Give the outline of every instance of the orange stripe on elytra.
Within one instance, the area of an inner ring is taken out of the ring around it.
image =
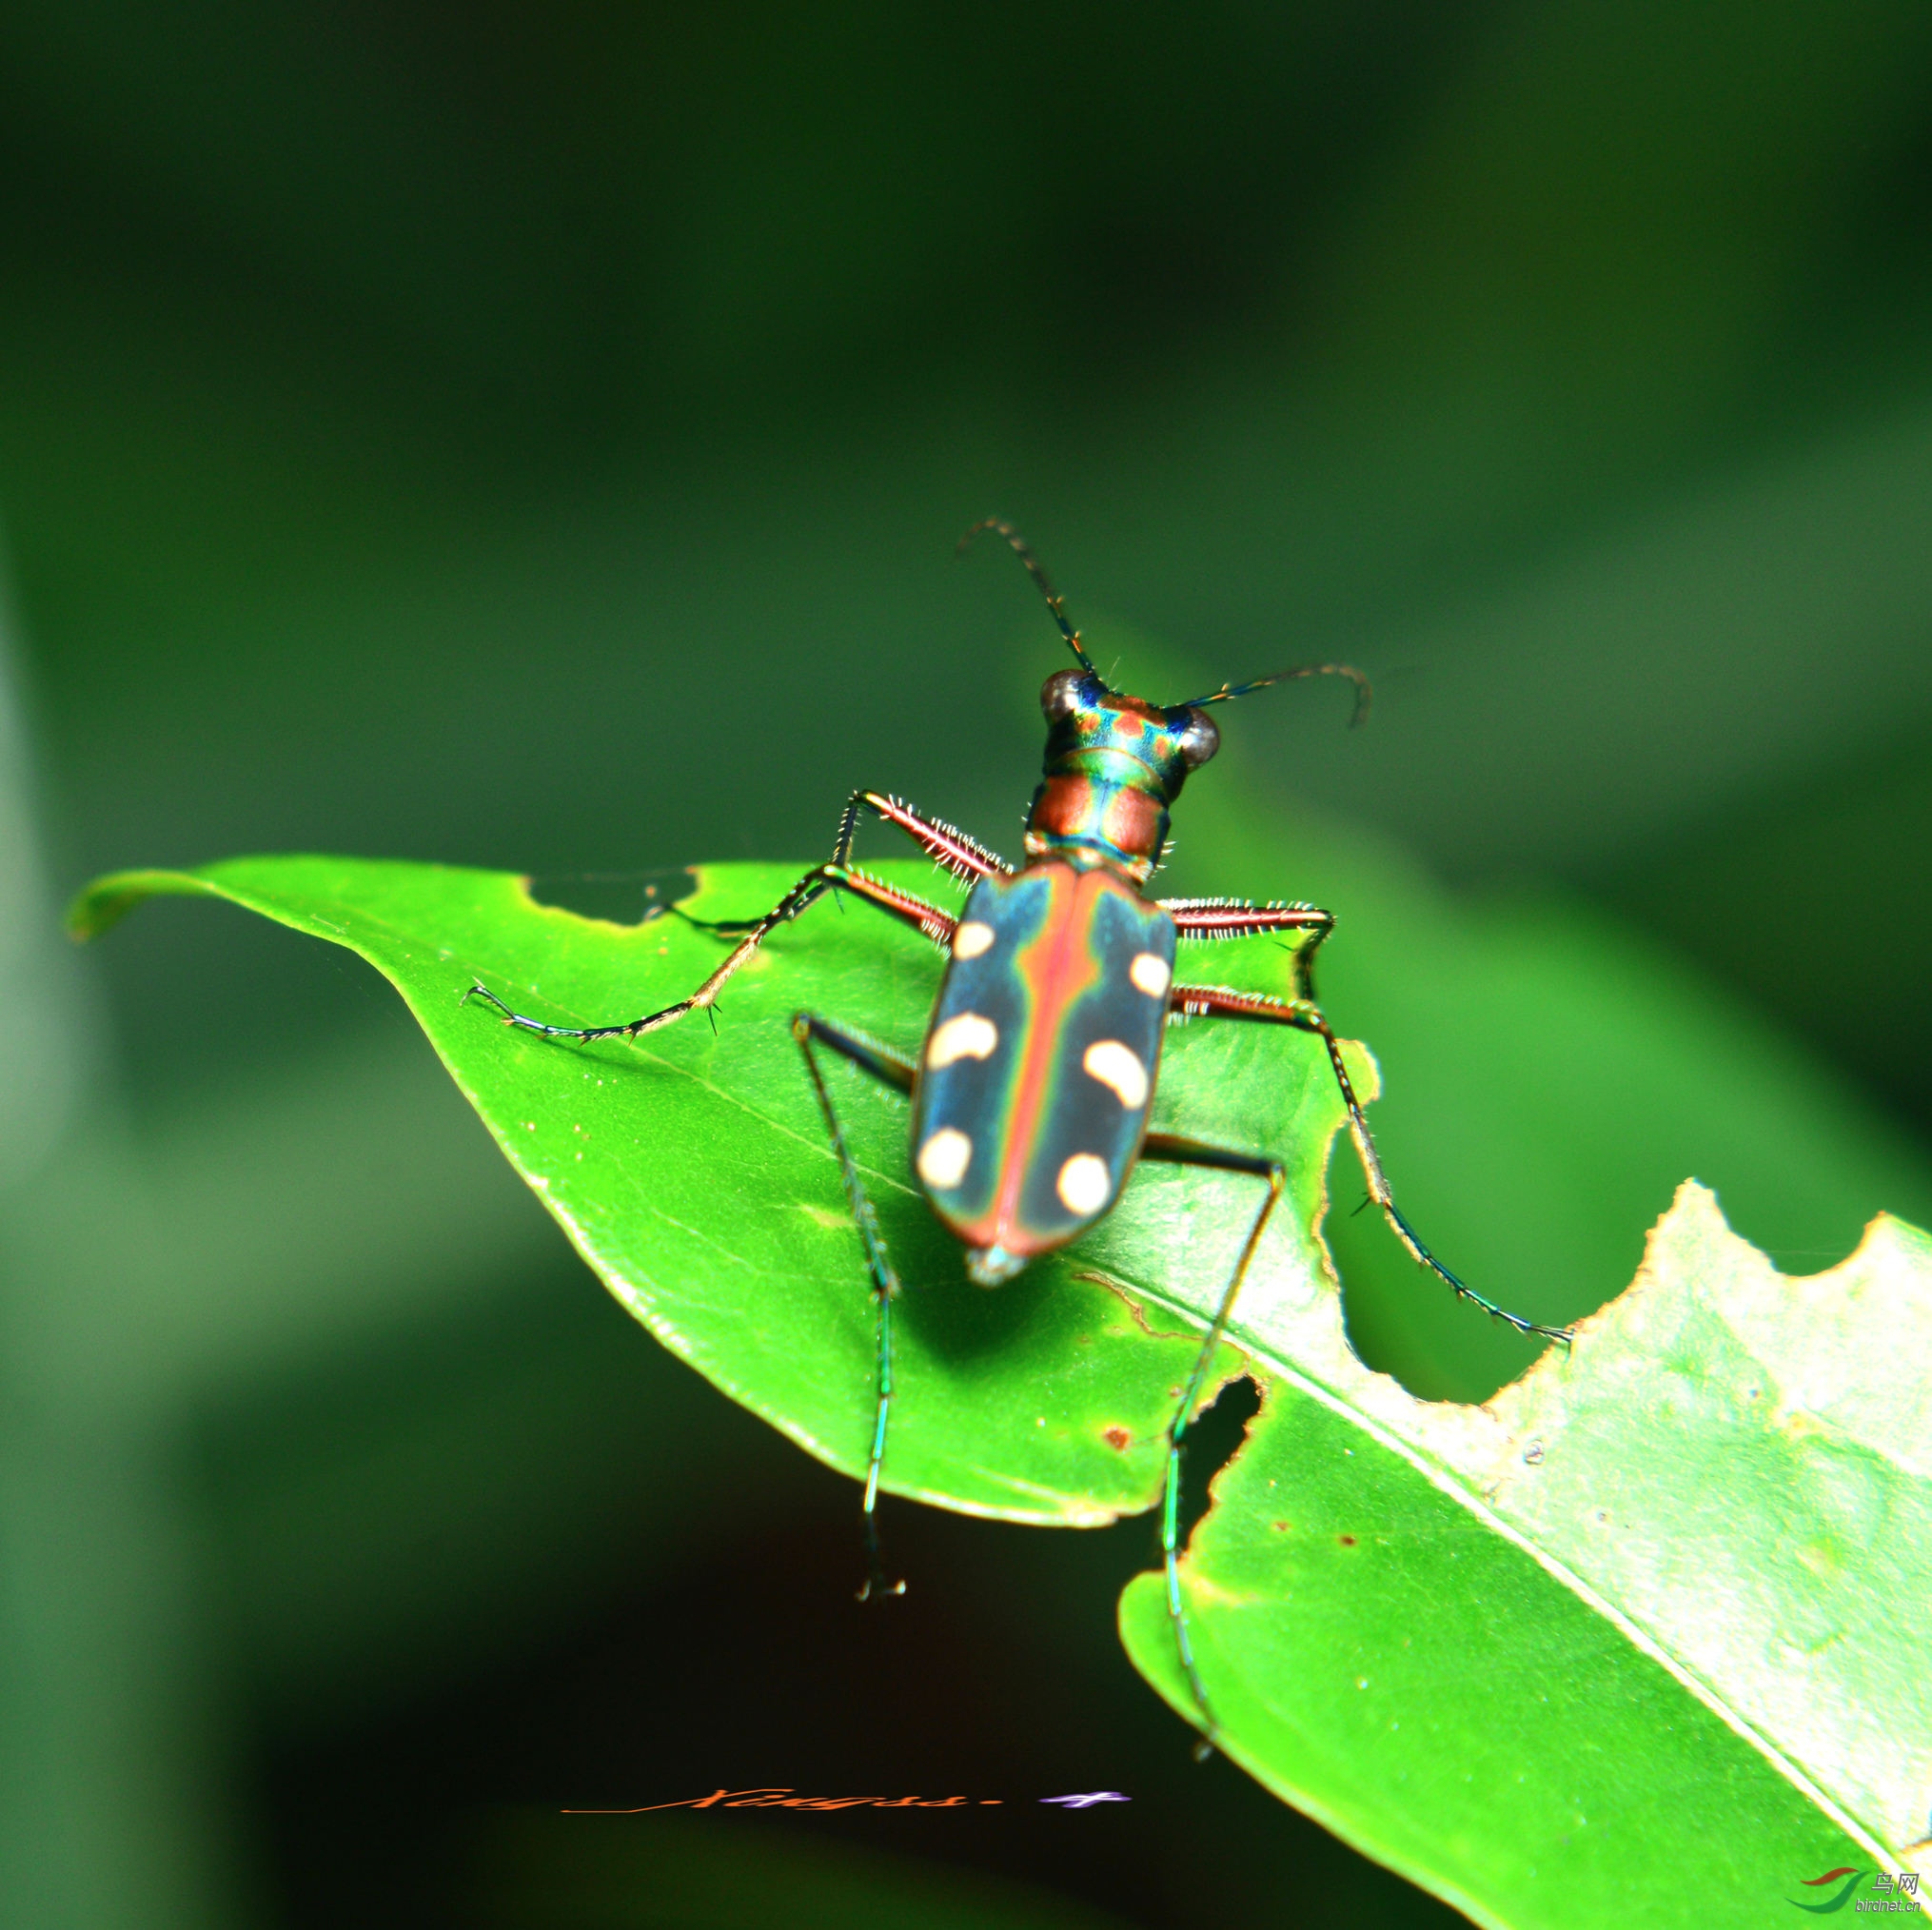
[[[1010,1251],[1021,1251],[1004,1237],[1015,1225],[1020,1191],[1031,1162],[1032,1138],[1043,1106],[1066,1010],[1100,976],[1090,940],[1092,921],[1081,902],[1090,874],[1056,874],[1053,877],[1054,894],[1039,936],[1016,955],[1015,965],[1031,995],[1027,1053],[1016,1078],[998,1189],[990,1215],[991,1244],[1006,1245]]]

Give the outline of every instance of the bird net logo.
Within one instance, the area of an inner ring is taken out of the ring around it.
[[[1804,1887],[1817,1894],[1815,1900],[1789,1899],[1795,1907],[1814,1915],[1837,1914],[1849,1908],[1857,1913],[1916,1912],[1920,1910],[1920,1875],[1916,1872],[1867,1871],[1842,1865],[1814,1878],[1800,1880]],[[1869,1894],[1858,1894],[1869,1879]]]

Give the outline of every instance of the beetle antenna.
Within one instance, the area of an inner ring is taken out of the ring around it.
[[[1224,684],[1213,692],[1171,708],[1180,709],[1237,699],[1275,683],[1329,675],[1346,678],[1355,686],[1355,701],[1350,723],[1350,729],[1359,726],[1369,714],[1372,693],[1368,678],[1353,666],[1336,663],[1296,666],[1240,685]]]
[[[1104,682],[1083,647],[1079,634],[1067,618],[1061,601],[1031,547],[1012,525],[998,518],[988,518],[976,522],[963,535],[956,548],[956,556],[962,555],[974,537],[987,529],[996,530],[1006,539],[1036,584],[1064,638],[1084,671]]]

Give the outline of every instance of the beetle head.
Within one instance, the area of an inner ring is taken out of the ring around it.
[[[1327,663],[1295,666],[1240,685],[1229,684],[1180,704],[1161,706],[1109,687],[1087,653],[1055,589],[1025,541],[1006,522],[989,518],[965,533],[960,549],[983,529],[994,528],[1005,538],[1039,588],[1076,664],[1049,676],[1040,696],[1048,726],[1044,782],[1036,793],[1028,821],[1027,851],[1034,857],[1057,850],[1079,861],[1112,861],[1144,882],[1165,848],[1169,807],[1178,796],[1190,771],[1208,761],[1219,748],[1219,733],[1206,707],[1251,694],[1274,683],[1329,675],[1349,679],[1357,688],[1352,725],[1366,717],[1370,694],[1367,678],[1349,664]]]
[[[1086,771],[1155,792],[1170,804],[1177,797],[1188,774],[1213,757],[1221,741],[1216,724],[1198,704],[1163,707],[1108,687],[1091,668],[1069,667],[1048,677],[1040,695],[1041,709],[1050,728],[1045,767],[1049,776]]]

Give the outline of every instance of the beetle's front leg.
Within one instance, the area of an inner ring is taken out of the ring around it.
[[[848,866],[859,826],[865,813],[903,832],[928,856],[961,880],[975,881],[988,876],[1012,875],[1012,864],[954,826],[925,816],[898,798],[862,789],[852,794],[842,814],[831,861],[837,867]],[[667,908],[690,924],[725,937],[737,937],[758,929],[755,921],[711,921],[693,918],[674,905]]]
[[[902,831],[926,854],[964,881],[1012,874],[1012,864],[957,828],[925,815],[899,798],[869,791],[856,791],[848,801],[835,846],[834,862],[848,863],[861,816],[865,813]]]
[[[559,1026],[516,1013],[501,998],[481,984],[472,985],[463,997],[480,997],[499,1011],[504,1023],[543,1035],[586,1041],[618,1036],[634,1038],[672,1023],[695,1010],[710,1008],[721,989],[775,927],[798,916],[829,889],[837,887],[918,929],[936,945],[947,946],[951,941],[956,921],[949,914],[905,892],[840,863],[818,865],[802,876],[771,911],[749,929],[717,969],[690,996],[627,1022],[585,1028]]]
[[[1187,1016],[1215,1016],[1283,1025],[1317,1034],[1323,1041],[1348,1113],[1350,1133],[1363,1167],[1370,1195],[1412,1257],[1452,1289],[1456,1294],[1526,1336],[1541,1336],[1567,1346],[1572,1337],[1568,1329],[1537,1323],[1505,1309],[1473,1290],[1433,1254],[1397,1207],[1343,1057],[1340,1043],[1319,1008],[1308,999],[1286,1001],[1227,988],[1175,985],[1170,994],[1170,1011]]]

